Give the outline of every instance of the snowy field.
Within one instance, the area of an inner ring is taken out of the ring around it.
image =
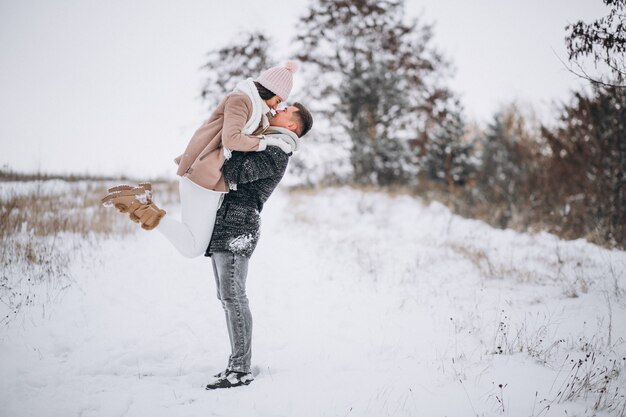
[[[1,326],[0,337],[0,417],[139,416],[317,417],[328,416],[448,416],[625,416],[626,394],[626,252],[606,250],[581,240],[565,242],[549,234],[532,235],[494,229],[483,223],[454,216],[441,204],[425,205],[415,198],[341,188],[314,192],[276,191],[264,209],[261,241],[249,265],[248,292],[254,320],[253,363],[256,380],[248,387],[208,392],[202,389],[211,376],[225,368],[230,347],[208,257],[189,260],[180,257],[158,233],[142,231],[71,246],[71,261],[61,289],[52,282],[41,286],[34,300]],[[176,206],[164,207],[172,216],[177,214]],[[0,305],[3,318],[9,313],[5,305]]]

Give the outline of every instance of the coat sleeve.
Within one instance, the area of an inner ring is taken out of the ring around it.
[[[244,134],[242,131],[248,119],[250,112],[244,99],[240,97],[231,97],[226,100],[224,111],[224,118],[222,136],[222,145],[225,147],[235,151],[249,152],[258,150],[260,142],[260,138]]]
[[[273,177],[278,175],[282,176],[286,169],[289,157],[281,150],[275,147],[268,147],[265,152],[247,153],[235,153],[232,158],[226,162],[223,168],[224,179],[231,185],[242,184]]]

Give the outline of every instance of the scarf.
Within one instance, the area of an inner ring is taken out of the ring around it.
[[[280,139],[291,147],[291,152],[295,152],[299,147],[299,143],[298,136],[293,132],[288,129],[276,126],[270,126],[263,132],[265,136],[266,135],[271,135],[272,137]]]

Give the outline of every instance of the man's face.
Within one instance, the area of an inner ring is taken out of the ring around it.
[[[294,120],[293,113],[299,112],[298,108],[294,106],[289,106],[281,110],[277,110],[275,117],[270,121],[270,125],[280,127],[286,128],[293,131],[297,128],[297,124]]]

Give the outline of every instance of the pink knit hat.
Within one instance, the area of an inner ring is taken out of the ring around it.
[[[287,61],[283,67],[273,67],[262,72],[256,80],[267,89],[273,92],[284,101],[286,101],[290,93],[293,83],[293,73],[297,72],[298,68],[298,63],[295,61]]]

